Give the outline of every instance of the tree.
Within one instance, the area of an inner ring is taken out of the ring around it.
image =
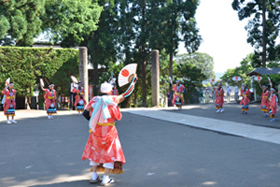
[[[0,45],[11,45],[15,44],[19,46],[31,46],[33,43],[34,37],[40,34],[42,22],[40,18],[45,12],[45,0],[0,0]]]
[[[246,85],[250,85],[250,77],[247,77],[247,74],[253,70],[254,68],[251,64],[254,58],[254,53],[250,53],[252,54],[248,54],[240,63],[240,66],[236,68],[232,69],[228,69],[226,72],[220,79],[224,81],[228,82],[229,85],[235,85],[235,81],[232,80],[233,77],[238,76],[242,78],[242,82],[248,84]]]
[[[280,14],[279,16],[280,8],[280,1],[276,0],[254,0],[250,1],[240,0],[233,0],[232,6],[234,10],[238,11],[238,15],[240,20],[247,18],[251,18],[248,23],[248,24],[245,28],[248,32],[248,37],[247,42],[251,44],[251,45],[255,47],[255,56],[262,56],[261,64],[259,64],[259,61],[255,61],[256,66],[266,67],[266,60],[275,60],[275,52],[276,54],[275,48],[276,40],[279,35],[280,23]],[[259,49],[262,48],[262,51]]]
[[[197,50],[202,40],[197,27],[196,26],[196,22],[194,18],[199,1],[197,0],[187,0],[189,1],[181,0],[166,0],[165,6],[163,7],[162,16],[163,20],[161,21],[164,26],[163,37],[163,46],[166,50],[169,55],[169,72],[170,70],[169,76],[172,77],[173,75],[173,57],[175,54],[180,41],[184,42],[186,48],[189,53],[191,53]]]
[[[97,25],[102,9],[95,0],[66,0],[62,1],[52,0],[46,0],[46,12],[41,18],[43,21],[43,30],[47,33],[50,40],[54,42],[61,42],[62,47],[69,47],[78,46],[81,42],[85,40],[85,36],[86,36],[97,30]]]
[[[186,63],[184,64],[178,64],[176,68],[178,70],[174,72],[174,74],[178,80],[179,77],[182,81],[182,85],[183,84],[186,86],[187,90],[185,94],[184,94],[186,101],[189,101],[190,98],[192,98],[192,93],[198,89],[195,89],[202,86],[202,81],[206,79],[206,75],[202,73],[202,70],[194,65],[190,63]]]
[[[205,74],[207,79],[214,78],[215,78],[214,68],[214,64],[213,57],[205,53],[204,53],[194,52],[196,53],[186,54],[181,54],[176,56],[176,63],[181,64],[189,63],[194,65],[202,70],[202,74],[203,72]]]

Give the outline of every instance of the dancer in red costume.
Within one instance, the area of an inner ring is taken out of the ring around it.
[[[90,127],[90,134],[85,148],[82,156],[82,160],[89,159],[92,167],[92,176],[90,182],[93,183],[97,183],[101,181],[96,172],[105,172],[101,184],[103,186],[107,186],[115,182],[114,180],[109,178],[109,174],[119,174],[123,173],[122,166],[126,162],[119,139],[117,130],[115,126],[115,120],[121,120],[122,115],[119,110],[118,105],[120,103],[127,97],[132,94],[137,78],[135,75],[127,91],[123,94],[116,96],[112,96],[112,85],[106,82],[102,84],[100,90],[103,96],[98,96],[93,98],[89,103],[86,110],[89,111],[91,116],[89,125]]]
[[[84,98],[84,87],[83,89],[82,84],[80,81],[78,84],[78,87],[73,89],[73,93],[76,93],[75,100],[75,101],[74,105],[77,110],[79,115],[84,111],[84,105],[85,107],[87,103]]]
[[[13,83],[9,83],[2,91],[2,95],[3,94],[5,95],[4,106],[3,104],[4,112],[5,116],[6,114],[7,119],[7,123],[9,124],[14,123],[18,123],[14,120],[16,104],[15,99],[16,90],[12,88],[14,87],[14,85]],[[9,117],[13,118],[11,119],[13,120],[9,120]]]
[[[56,96],[56,91],[54,89],[54,84],[50,84],[52,85],[49,85],[49,89],[44,89],[42,85],[41,84],[41,89],[46,92],[44,96],[45,100],[46,110],[48,115],[48,119],[53,119],[53,116],[52,115],[57,113],[56,108],[56,102],[55,104]]]
[[[182,108],[182,107],[184,100],[183,93],[184,93],[186,89],[184,85],[180,84],[180,81],[178,80],[175,82],[177,83],[172,85],[172,89],[174,92],[172,104],[174,107],[175,103],[178,108],[177,109],[177,110],[181,110]],[[181,102],[179,103],[177,103],[176,98],[180,98]],[[169,83],[172,84],[172,82]]]
[[[243,84],[241,89],[241,93],[242,99],[240,103],[241,106],[242,104],[242,109],[240,110],[242,110],[241,114],[246,114],[248,113],[250,100],[249,98],[250,98],[251,93],[247,85],[248,84]],[[237,86],[240,86],[238,82],[235,82],[239,85]]]
[[[269,115],[269,101],[270,93],[268,89],[268,86],[264,85],[261,86],[260,80],[259,82],[258,80],[260,88],[264,91],[262,91],[261,100],[261,111],[263,111],[263,115],[264,117],[268,117]]]
[[[278,110],[278,99],[275,93],[275,89],[273,88],[269,89],[271,90],[271,94],[269,98],[269,111],[271,119],[270,122],[274,122],[275,120],[275,114]]]
[[[215,93],[216,97],[215,104],[215,106],[217,110],[216,112],[218,113],[220,112],[224,112],[223,103],[224,105],[224,91],[222,87],[221,83],[218,83],[218,86]],[[212,83],[211,84],[213,88],[214,91],[215,89]]]

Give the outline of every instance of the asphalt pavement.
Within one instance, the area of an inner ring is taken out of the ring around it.
[[[215,105],[213,103],[197,105],[186,105],[183,110],[178,111],[171,108],[169,109],[171,110],[164,110],[167,111],[174,112],[182,114],[186,114],[196,116],[211,118],[215,119],[219,119],[227,121],[231,121],[248,124],[267,127],[280,129],[280,112],[277,112],[275,116],[276,120],[276,122],[270,122],[270,117],[263,117],[263,113],[260,109],[260,103],[250,104],[248,114],[241,114],[241,105],[237,104],[233,102],[227,103],[225,101],[224,108],[224,112],[222,113],[216,113]]]
[[[123,111],[123,119],[117,123],[119,135],[127,162],[124,166],[124,174],[111,176],[117,181],[114,186],[127,187],[152,187],[156,186],[167,187],[173,187],[177,186],[186,187],[212,186],[231,187],[278,187],[280,183],[280,145],[216,132],[198,129],[174,123],[148,118]],[[81,156],[88,137],[88,124],[86,120],[74,113],[66,115],[62,113],[53,120],[47,120],[46,116],[33,118],[20,118],[17,125],[8,125],[4,122],[0,122],[0,148],[1,152],[0,161],[0,187],[10,186],[61,187],[100,186],[89,184],[90,175],[88,161],[82,161]],[[216,114],[221,116],[225,114]]]

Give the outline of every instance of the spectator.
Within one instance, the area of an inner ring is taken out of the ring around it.
[[[237,102],[239,98],[239,89],[237,85],[236,84],[234,88],[235,96],[235,101]]]
[[[199,91],[198,90],[198,95],[199,103],[202,104],[203,104],[203,91],[201,87]]]
[[[75,105],[74,107],[76,92],[75,94],[74,90],[77,86],[77,84],[73,82],[72,82],[70,86],[71,86],[70,89],[70,108],[72,108],[72,110],[75,110]]]
[[[230,102],[230,99],[231,89],[228,85],[227,87],[227,102]]]
[[[204,96],[205,94],[205,103],[207,103],[207,105],[210,101],[210,93],[208,89],[209,88],[206,88],[205,92]]]

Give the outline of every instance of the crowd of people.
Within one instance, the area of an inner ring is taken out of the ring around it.
[[[224,107],[223,107],[225,100],[230,103],[231,94],[232,90],[228,85],[225,91],[219,82],[216,89],[212,83],[211,83],[213,91],[212,90],[212,94],[207,87],[203,92],[203,90],[201,87],[198,91],[198,99],[200,104],[206,104],[210,102],[210,99],[212,99],[215,105],[216,111],[218,113],[224,112]],[[261,85],[260,81],[258,81],[259,85],[262,90],[261,100],[261,104],[260,108],[263,113],[263,116],[266,117],[270,116],[270,121],[273,122],[275,121],[275,115],[278,110],[278,99],[272,84],[269,90],[267,85]],[[234,89],[234,98],[237,103],[240,95],[241,99],[240,104],[241,106],[241,114],[248,114],[249,109],[251,92],[247,84],[240,85],[237,80]],[[176,96],[183,93],[186,89],[183,85],[176,81],[178,83],[173,87],[174,95],[173,100],[175,100]],[[185,89],[179,89],[183,87]],[[174,102],[171,104],[174,105]],[[182,108],[181,104],[180,109]],[[239,92],[240,89],[240,94]]]
[[[92,98],[88,104],[87,103],[84,98],[85,93],[81,81],[77,84],[71,84],[71,90],[73,99],[72,103],[79,115],[83,114],[89,121],[89,136],[84,150],[82,156],[82,160],[89,160],[92,173],[90,183],[99,183],[103,186],[107,186],[113,184],[114,180],[109,177],[109,174],[119,174],[123,173],[122,166],[126,162],[115,125],[116,120],[121,120],[122,116],[118,106],[122,102],[129,96],[132,94],[137,80],[136,74],[132,79],[129,87],[124,93],[119,95],[114,80],[111,84],[106,82],[102,84],[100,88],[101,96],[96,96]],[[218,113],[224,112],[224,104],[225,96],[229,102],[230,100],[231,87],[227,87],[225,91],[219,82],[216,89],[212,84],[213,90],[212,96],[208,88],[206,88],[204,92],[201,87],[198,92],[199,102],[202,103],[204,98],[205,103],[209,103],[211,97],[212,98]],[[278,110],[278,99],[275,93],[275,89],[271,86],[270,90],[267,85],[261,85],[259,81],[262,92],[260,109],[265,117],[270,116],[271,122],[275,121],[275,114]],[[4,102],[4,114],[6,115],[8,124],[17,123],[14,119],[16,106],[15,99],[16,89],[15,91],[13,83],[9,83],[1,92],[5,95]],[[53,116],[56,112],[56,92],[53,84],[49,84],[48,90],[41,85],[41,89],[45,92],[44,98],[45,98],[46,111],[49,119],[53,119]],[[242,114],[247,114],[249,110],[250,98],[251,92],[246,84],[240,85],[237,81],[234,89],[235,95],[235,100],[238,100],[238,96],[239,88],[241,88],[240,95],[242,98],[240,102]],[[183,101],[183,94],[186,90],[186,87],[179,82],[181,81],[176,81],[176,84],[170,83],[174,92],[172,104],[177,106],[179,111],[182,109]],[[97,172],[104,172],[102,180],[97,174]]]

